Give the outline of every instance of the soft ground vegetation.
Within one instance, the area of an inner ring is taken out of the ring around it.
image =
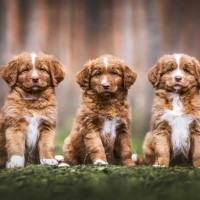
[[[156,168],[144,166],[134,167],[124,167],[108,165],[109,166],[93,166],[93,165],[62,168],[38,165],[29,165],[21,169],[12,170],[0,169],[0,200],[15,199],[15,200],[50,199],[65,199],[74,200],[79,199],[96,200],[113,200],[124,199],[122,200],[132,199],[153,200],[157,199],[162,200],[187,199],[200,199],[200,169],[188,168],[181,168],[177,167],[171,168]]]

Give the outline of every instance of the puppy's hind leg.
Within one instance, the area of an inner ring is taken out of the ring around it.
[[[6,143],[5,134],[4,136],[1,132],[0,135],[0,167],[5,167],[6,165],[6,163],[8,159],[6,148]]]
[[[63,149],[64,163],[68,165],[76,165],[81,164],[78,161],[78,157],[75,152],[69,136],[69,137],[66,138],[63,145]]]
[[[143,149],[145,160],[144,159],[145,164],[149,165],[153,165],[155,161],[155,153],[153,147],[153,136],[151,132],[148,132],[145,138],[143,145]]]
[[[129,130],[128,130],[124,124],[120,126],[119,126],[117,130],[118,135],[116,140],[115,143],[115,150],[116,156],[120,158],[122,166],[136,166],[135,162],[132,160],[131,145],[131,138]]]
[[[193,166],[196,167],[200,168],[200,129],[199,131],[196,127],[196,129],[191,130],[191,148],[192,146],[191,150],[192,158]],[[196,131],[193,131],[194,130]]]

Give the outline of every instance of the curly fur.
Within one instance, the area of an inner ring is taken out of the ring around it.
[[[83,90],[82,95],[81,103],[74,122],[71,134],[65,139],[63,147],[64,158],[65,162],[71,165],[84,164],[118,164],[130,166],[134,166],[135,164],[131,159],[131,146],[130,123],[131,117],[129,104],[127,98],[128,90],[135,81],[137,76],[137,74],[130,69],[123,61],[116,57],[109,55],[104,55],[94,60],[90,60],[84,65],[83,70],[78,73],[76,77],[77,82]]]
[[[35,62],[33,65],[30,52],[25,52],[15,57],[6,65],[2,68],[1,73],[3,78],[11,89],[6,99],[0,114],[0,166],[5,166],[7,161],[7,167],[11,168],[16,167],[22,167],[22,164],[18,165],[17,159],[21,159],[25,156],[30,162],[37,163],[42,159],[53,159],[54,144],[56,131],[57,111],[57,102],[54,88],[65,78],[65,72],[60,63],[51,56],[43,53],[42,52],[34,53],[35,57]],[[37,76],[37,80],[33,83],[33,74]]]
[[[148,78],[151,83],[156,89],[152,112],[151,123],[151,131],[147,133],[144,142],[143,147],[145,158],[145,163],[157,166],[191,165],[196,167],[200,167],[200,102],[199,89],[200,67],[198,61],[194,58],[184,54],[176,54],[172,55],[166,55],[159,59],[155,66],[148,71]]]

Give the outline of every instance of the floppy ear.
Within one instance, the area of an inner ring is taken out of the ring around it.
[[[158,85],[160,78],[160,72],[159,74],[160,70],[160,64],[158,61],[155,66],[148,71],[147,77],[149,81],[152,85],[154,87],[156,87]]]
[[[196,80],[198,84],[199,89],[200,87],[200,65],[198,61],[196,61],[198,60],[193,57],[192,60],[194,67],[195,65],[196,75]]]
[[[50,71],[52,80],[54,87],[57,87],[60,82],[65,78],[65,74],[66,74],[65,70],[59,62],[53,58],[50,63]]]
[[[137,73],[136,73],[133,71],[127,66],[125,66],[124,71],[124,87],[127,89],[129,89],[134,83],[137,77]]]
[[[6,65],[4,66],[3,67],[1,71],[2,78],[3,78],[8,85],[10,87],[14,86],[17,80],[18,65],[18,61],[16,58],[12,60]]]
[[[83,90],[87,90],[90,86],[90,73],[89,69],[90,63],[92,61],[88,61],[84,66],[82,70],[76,74],[76,81],[80,86]]]

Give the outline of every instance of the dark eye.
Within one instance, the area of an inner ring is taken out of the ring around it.
[[[189,73],[188,69],[184,69],[185,74],[186,73]]]
[[[41,66],[39,70],[41,71],[45,71],[46,70],[42,67]]]
[[[95,75],[96,76],[98,77],[101,76],[101,72],[96,72]]]
[[[114,76],[118,75],[117,74],[117,72],[113,71],[111,74]]]
[[[30,70],[28,68],[24,68],[23,71],[24,72],[28,72]]]
[[[173,68],[169,68],[168,71],[168,72],[172,72],[173,70]]]

